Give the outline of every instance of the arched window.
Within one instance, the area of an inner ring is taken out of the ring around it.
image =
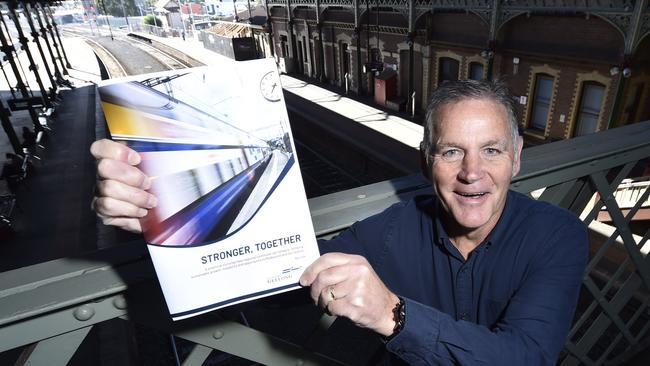
[[[438,83],[442,83],[443,81],[450,80],[459,80],[459,61],[452,58],[446,57],[441,57],[439,60]]]
[[[528,128],[544,132],[546,128],[549,119],[549,115],[552,99],[554,78],[552,76],[545,74],[538,74],[535,78],[534,94],[532,102],[531,114],[529,119]]]
[[[482,63],[476,62],[471,62],[469,65],[469,70],[468,75],[469,79],[476,80],[482,80],[484,77],[484,66]]]
[[[605,86],[596,82],[591,81],[583,83],[579,107],[576,119],[575,136],[580,136],[590,134],[596,132],[598,125],[599,117],[602,109],[602,105],[604,97]]]

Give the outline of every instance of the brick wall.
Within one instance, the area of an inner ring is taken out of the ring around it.
[[[546,68],[553,71],[555,78],[553,105],[546,130],[530,141],[538,143],[574,136],[575,118],[584,81],[595,81],[606,86],[606,94],[602,105],[599,129],[604,129],[608,125],[616,97],[620,75],[610,75],[609,71],[612,65],[622,65],[624,44],[622,34],[610,24],[596,16],[534,14],[529,16],[521,15],[510,20],[500,28],[495,44],[493,64],[493,77],[505,78],[516,96],[525,96],[527,103],[517,105],[521,123],[525,124],[529,113],[535,75],[530,72]],[[418,106],[421,114],[426,106],[422,102],[437,84],[438,62],[441,55],[452,55],[460,61],[461,78],[467,76],[467,66],[470,61],[481,62],[487,67],[488,61],[479,54],[488,46],[489,26],[481,18],[470,12],[436,12],[423,15],[417,21],[418,36],[414,40],[414,89],[418,94]],[[400,94],[406,97],[408,81],[408,48],[405,34],[393,34],[379,33],[379,43],[376,32],[370,32],[370,48],[380,48],[384,62],[399,65],[398,82]],[[352,29],[326,27],[324,28],[325,56],[328,71],[340,67],[340,58],[337,39],[353,40]],[[650,92],[650,36],[646,38],[638,48],[637,56],[630,59],[635,69],[633,75],[643,75],[643,78],[634,78],[635,85],[648,78],[648,95]],[[323,13],[322,21],[353,23],[353,12],[345,10],[329,9]],[[361,59],[357,61],[354,41],[349,41],[352,58],[350,69],[356,73],[356,62],[367,63],[368,33],[362,32],[360,37],[362,53]],[[405,28],[408,24],[403,14],[382,12],[380,16],[380,24]],[[376,22],[376,13],[371,11],[370,16],[371,26]],[[359,24],[364,25],[366,17],[362,14]],[[519,65],[513,63],[514,57],[519,59]],[[297,14],[303,14],[307,10],[298,10]],[[627,98],[624,94],[621,99],[623,104]]]

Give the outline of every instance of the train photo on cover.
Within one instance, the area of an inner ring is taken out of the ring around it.
[[[286,120],[266,122],[264,110],[243,111],[244,115],[238,117],[238,110],[244,107],[242,96],[237,94],[236,82],[230,83],[226,92],[235,94],[215,95],[214,82],[225,82],[221,77],[216,81],[207,70],[160,75],[153,74],[141,79],[99,86],[100,96],[112,139],[122,141],[141,154],[140,169],[153,179],[150,192],[159,198],[159,203],[142,221],[145,239],[149,244],[167,246],[198,246],[213,243],[235,233],[252,218],[295,162],[295,158]],[[207,102],[220,98],[220,102],[209,106]]]

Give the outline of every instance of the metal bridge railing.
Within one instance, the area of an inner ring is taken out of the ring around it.
[[[333,320],[325,316],[314,328],[313,335],[300,344],[286,341],[243,325],[225,309],[177,323],[171,323],[143,243],[131,243],[76,258],[65,258],[18,269],[0,274],[0,352],[24,346],[23,358],[34,364],[64,364],[68,362],[92,327],[107,320],[118,318],[142,324],[188,340],[196,344],[184,361],[183,365],[201,365],[215,349],[267,365],[338,365],[339,361],[315,352],[319,336]],[[561,365],[578,365],[620,364],[648,345],[650,272],[649,259],[640,250],[648,241],[650,231],[636,235],[630,230],[629,221],[647,199],[650,191],[646,189],[624,216],[613,194],[623,179],[637,175],[637,168],[650,160],[650,122],[644,122],[591,135],[525,149],[521,174],[513,181],[512,189],[522,192],[543,191],[538,198],[569,209],[591,224],[604,205],[614,223],[610,236],[594,235],[591,240],[591,259],[584,277],[582,294],[576,318],[560,361]],[[315,228],[319,237],[331,236],[358,220],[380,211],[392,203],[432,190],[421,176],[412,176],[357,188],[309,200]]]

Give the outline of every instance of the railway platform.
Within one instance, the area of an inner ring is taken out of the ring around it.
[[[60,90],[55,113],[48,122],[47,141],[38,158],[33,160],[33,169],[15,191],[17,205],[14,211],[14,233],[2,235],[0,249],[0,273],[60,258],[77,258],[93,251],[111,246],[132,244],[141,237],[104,227],[96,218],[90,207],[96,176],[96,166],[88,151],[91,143],[106,134],[103,116],[96,93],[95,84],[101,80],[101,71],[91,47],[79,37],[68,37],[63,39],[63,46],[71,56],[68,79],[74,84],[74,88]],[[339,96],[324,88],[318,88],[295,78],[284,76],[282,81],[297,93],[305,91],[300,97],[316,101],[331,111],[347,113],[341,118],[356,120],[367,123],[393,121],[381,111],[370,109],[352,100]],[[178,39],[162,39],[170,46],[187,53],[209,65],[212,59],[219,56],[189,41],[184,42]],[[30,127],[32,122],[27,112],[20,111],[11,114],[11,121],[17,131],[23,126]],[[407,121],[401,121],[413,131],[411,145],[418,143],[418,127]],[[12,148],[3,133],[0,137],[0,147],[3,152],[9,152]],[[32,73],[25,74],[28,85],[34,85]],[[8,80],[0,88],[8,93],[9,85],[14,81]],[[12,360],[12,354],[0,354],[0,364],[4,356]],[[111,352],[113,358],[129,357]],[[118,360],[118,363],[128,364],[129,360]]]
[[[150,264],[138,245],[128,245],[139,238],[116,230],[108,230],[97,222],[90,206],[95,180],[95,164],[87,149],[93,141],[105,135],[105,128],[94,85],[102,76],[90,47],[82,39],[64,38],[63,45],[71,56],[70,79],[75,88],[61,90],[56,111],[49,122],[45,147],[33,161],[32,171],[17,189],[16,234],[0,239],[0,273],[26,266],[2,277],[5,283],[14,283],[3,295],[3,299],[29,299],[25,306],[15,311],[3,310],[2,319],[12,323],[1,330],[13,335],[26,334],[20,345],[41,341],[40,355],[48,354],[42,350],[73,333],[92,328],[101,354],[115,364],[130,364],[129,356],[112,351],[129,347],[123,337],[107,337],[101,322],[109,319],[122,322],[117,318],[127,314],[120,302],[142,289],[153,290]],[[579,212],[584,197],[596,192],[605,197],[610,190],[604,177],[625,175],[611,173],[622,166],[631,167],[639,160],[648,158],[648,123],[624,127],[582,138],[527,149],[522,160],[524,166],[512,189],[524,192],[546,187],[542,199]],[[616,324],[603,314],[638,310],[630,321],[640,319],[647,325],[647,296],[638,306],[636,292],[642,293],[640,276],[632,272],[624,283],[613,274],[601,272],[594,263],[587,280],[609,281],[605,288],[619,287],[623,290],[611,301],[602,295],[592,303],[582,304],[575,329],[563,364],[579,364],[588,352],[598,352],[604,343],[618,344],[627,331],[618,331],[619,316],[615,315]],[[356,104],[354,100],[296,78],[283,75],[284,88],[290,93],[315,104],[306,104],[304,113],[316,111],[330,124],[339,119],[345,123],[353,121],[415,152],[422,133],[421,127],[406,118],[401,119],[378,109]],[[254,353],[225,341],[243,344],[265,338],[237,323],[216,319],[225,331],[217,337],[215,332],[201,333],[202,325],[188,323],[188,329],[173,328],[163,323],[167,314],[156,312],[162,300],[146,291],[128,312],[128,318],[165,329],[165,334],[176,334],[197,344],[188,359],[206,358],[212,349],[224,349],[261,363],[283,355],[286,364],[295,356],[302,365],[306,352],[280,347],[286,355],[263,353],[261,345]],[[310,200],[314,222],[321,236],[333,234],[360,216],[378,210],[408,195],[430,188],[405,180],[380,183]],[[170,38],[157,40],[208,64],[217,56],[193,41]],[[97,315],[74,332],[71,327],[80,327],[72,319],[73,306],[96,306]],[[345,339],[317,337],[305,348],[324,352],[336,350]],[[620,354],[613,364],[648,365],[647,354],[641,352],[636,357]],[[11,116],[12,123],[30,126],[30,117],[17,112]],[[23,326],[21,315],[33,317],[24,323],[29,332],[11,332],[13,328]],[[251,321],[267,317],[251,308],[247,315]],[[79,258],[82,254],[118,244],[126,248],[111,248]],[[355,355],[341,355],[350,364],[360,364]],[[622,250],[613,240],[601,246]],[[0,137],[0,146],[5,152],[10,145]],[[301,309],[297,309],[285,320],[290,323]],[[27,266],[57,258],[62,259],[32,267]],[[64,357],[66,352],[52,352],[52,357]],[[340,331],[341,323],[335,323],[333,332]],[[138,273],[145,278],[120,275]],[[600,338],[613,338],[614,342],[601,342]],[[85,359],[100,362],[94,354]],[[50,321],[60,315],[64,321]],[[42,336],[44,328],[52,333]],[[599,292],[593,285],[588,291]],[[75,343],[68,338],[60,342]],[[631,265],[626,262],[621,272]],[[638,350],[648,345],[643,341]],[[156,351],[163,348],[152,344]],[[605,310],[595,311],[601,305]],[[599,360],[590,363],[604,364]]]
[[[358,99],[335,92],[324,86],[320,86],[283,73],[281,80],[284,90],[310,102],[320,107],[336,113],[341,117],[364,126],[413,149],[418,149],[422,136],[423,131],[420,120],[422,116],[418,116],[414,119],[409,119],[405,114],[392,113],[363,103]],[[176,37],[160,37],[146,33],[134,33],[140,38],[147,38],[175,49],[206,65],[215,65],[219,59],[225,57],[205,48],[201,42],[192,38],[183,39]]]
[[[88,152],[89,145],[96,139],[96,120],[101,117],[95,94],[95,83],[101,80],[100,69],[92,49],[80,37],[62,38],[63,46],[71,56],[67,79],[73,84],[73,88],[63,88],[59,90],[54,113],[47,120],[47,129],[37,153],[30,158],[27,174],[14,189],[15,203],[12,215],[13,232],[2,232],[0,248],[0,272],[28,265],[97,249],[96,244],[95,218],[90,209],[90,202],[93,192],[95,177],[95,164]],[[10,120],[16,132],[24,127],[33,128],[33,122],[28,111],[11,111]],[[16,82],[10,78],[0,79],[0,87],[3,101],[13,97],[9,85]],[[4,154],[13,152],[6,134],[2,133],[0,137],[0,152]],[[25,83],[31,86],[36,85],[33,72],[25,71]],[[19,65],[29,65],[24,52],[19,54]],[[49,79],[43,77],[44,87],[50,88]],[[40,96],[40,91],[32,90],[33,96]],[[7,187],[0,187],[6,192]],[[40,67],[39,72],[45,72]]]
[[[0,265],[0,270],[4,271],[109,246],[132,239],[130,235],[117,232],[95,223],[94,215],[90,208],[95,176],[95,167],[87,149],[93,141],[105,135],[104,119],[95,91],[95,84],[101,80],[101,71],[92,48],[82,37],[68,36],[63,38],[63,46],[71,56],[68,79],[75,85],[73,89],[60,91],[57,112],[50,119],[47,145],[38,158],[33,160],[34,170],[20,186],[16,193],[17,206],[14,210],[14,234],[5,236],[0,247],[0,254],[5,260]],[[352,122],[375,131],[408,150],[416,149],[421,139],[422,127],[414,122],[372,107],[323,87],[311,84],[294,77],[282,75],[283,85],[286,91],[300,98],[313,102],[315,106],[304,105],[302,113],[312,113],[316,108],[329,112],[325,116],[329,123],[334,123],[334,119],[339,119],[345,123]],[[139,38],[150,38],[207,65],[215,64],[222,56],[204,48],[200,42],[193,39],[165,38],[139,32]],[[32,122],[26,110],[12,113],[11,120],[15,130],[32,126]],[[0,152],[11,152],[11,147],[5,135],[0,134]],[[0,81],[1,93],[9,93],[9,85],[15,80],[5,79]],[[33,73],[25,73],[27,85],[35,85]],[[20,54],[22,65],[28,64],[24,54]],[[54,243],[43,248],[43,240]],[[43,75],[46,89],[51,87]]]

